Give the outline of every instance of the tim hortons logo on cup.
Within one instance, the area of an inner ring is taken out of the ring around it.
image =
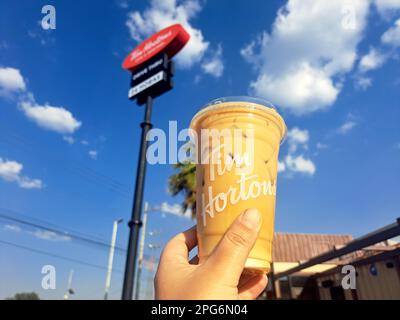
[[[230,186],[227,192],[222,192],[214,196],[213,193],[212,186],[208,186],[206,191],[208,195],[208,201],[206,205],[205,192],[202,193],[202,211],[203,225],[206,226],[206,216],[208,215],[212,218],[214,218],[215,214],[221,212],[226,209],[228,202],[232,205],[239,203],[239,201],[244,201],[253,198],[257,198],[261,195],[268,196],[276,196],[276,184],[270,180],[266,181],[259,181],[258,176],[256,174],[249,176],[245,174],[240,174],[235,186]],[[249,187],[245,188],[247,182],[250,182]]]
[[[254,169],[254,132],[250,130],[246,134],[246,145],[247,147],[245,152],[232,152],[232,143],[224,144],[220,144],[211,149],[207,143],[203,149],[201,163],[205,163],[209,164],[209,181],[215,181],[216,177],[235,170],[234,174],[238,177],[234,185],[230,185],[225,192],[214,194],[212,184],[204,188],[202,194],[202,208],[201,213],[203,220],[203,226],[206,226],[206,222],[207,214],[210,218],[214,218],[216,214],[223,212],[226,208],[228,204],[233,205],[252,198],[257,198],[261,196],[276,196],[276,182],[269,180],[262,180],[258,174],[253,173]],[[235,146],[242,146],[241,141],[235,140]],[[212,150],[210,155],[207,151]],[[204,153],[208,154],[204,157]],[[222,152],[225,155],[221,156]]]

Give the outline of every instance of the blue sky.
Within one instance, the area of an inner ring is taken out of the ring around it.
[[[400,170],[400,93],[399,59],[400,45],[400,1],[376,0],[335,1],[331,3],[315,0],[306,5],[300,1],[248,1],[244,3],[228,1],[121,1],[98,1],[94,10],[91,0],[76,4],[69,1],[2,1],[0,5],[0,213],[31,219],[37,219],[107,240],[111,237],[112,221],[121,217],[127,221],[130,215],[143,109],[128,100],[129,74],[120,68],[124,57],[142,40],[161,28],[176,22],[182,23],[192,36],[188,45],[176,58],[175,89],[155,101],[153,121],[155,127],[167,130],[169,120],[178,120],[178,129],[186,128],[195,112],[204,104],[217,97],[235,95],[257,95],[272,101],[284,117],[290,131],[280,153],[280,168],[276,215],[276,231],[310,233],[348,233],[358,236],[390,223],[400,215],[399,188]],[[102,298],[106,271],[0,244],[0,299],[19,291],[36,290],[43,298],[60,298],[64,294],[69,270],[74,269],[75,298]],[[93,247],[0,218],[0,240],[65,256],[106,267],[107,250]],[[172,198],[167,192],[167,180],[173,171],[170,165],[148,166],[145,197],[154,206],[166,202],[172,214],[150,213],[148,230],[162,230],[149,240],[162,246],[168,238],[192,224],[192,220],[176,215],[181,198]],[[55,265],[57,272],[57,290],[41,289],[41,269],[44,264]],[[40,23],[43,16],[41,8],[50,3],[56,8],[56,30],[43,30]],[[119,298],[122,275],[116,272],[112,279],[111,298]],[[128,230],[125,222],[120,226],[117,244],[125,248]],[[124,255],[116,254],[115,270],[123,271]],[[146,250],[146,258],[159,255],[159,249]]]

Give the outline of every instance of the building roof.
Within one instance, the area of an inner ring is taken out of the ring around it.
[[[273,262],[297,262],[309,260],[311,258],[326,252],[332,250],[336,247],[345,245],[354,238],[350,235],[315,234],[278,233],[275,233],[273,245]]]
[[[355,267],[366,265],[377,262],[392,259],[396,257],[400,256],[400,244],[390,245],[382,251],[382,246],[372,255],[366,255],[356,260],[346,262]],[[341,267],[340,265],[337,267],[335,267],[320,273],[313,276],[315,277],[325,276],[327,275],[337,273],[341,271]]]

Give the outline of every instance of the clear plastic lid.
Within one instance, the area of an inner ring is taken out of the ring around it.
[[[277,121],[278,126],[282,129],[282,136],[281,143],[286,139],[287,128],[284,120],[277,111],[275,106],[270,102],[261,98],[252,97],[248,96],[229,96],[215,99],[211,101],[204,106],[196,113],[192,119],[190,126],[193,129],[195,124],[207,113],[211,111],[216,110],[228,108],[232,108],[235,103],[239,103],[238,107],[242,108],[245,107],[250,109],[257,110],[261,111],[273,116]]]
[[[227,102],[239,102],[252,103],[271,108],[276,110],[276,107],[270,102],[264,99],[255,97],[245,96],[230,96],[226,97],[223,97],[215,99],[211,101],[200,109],[204,109],[210,106],[211,106]]]

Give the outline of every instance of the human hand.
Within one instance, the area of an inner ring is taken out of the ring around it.
[[[249,209],[244,212],[234,221],[210,256],[199,262],[197,256],[188,262],[189,252],[197,245],[196,226],[184,232],[179,234],[169,241],[163,251],[154,281],[155,287],[155,299],[161,299],[203,300],[208,299],[212,300],[217,299],[231,300],[242,299],[255,299],[265,288],[267,284],[267,276],[262,274],[242,274],[246,260],[257,238],[261,225],[261,217],[257,209]]]

